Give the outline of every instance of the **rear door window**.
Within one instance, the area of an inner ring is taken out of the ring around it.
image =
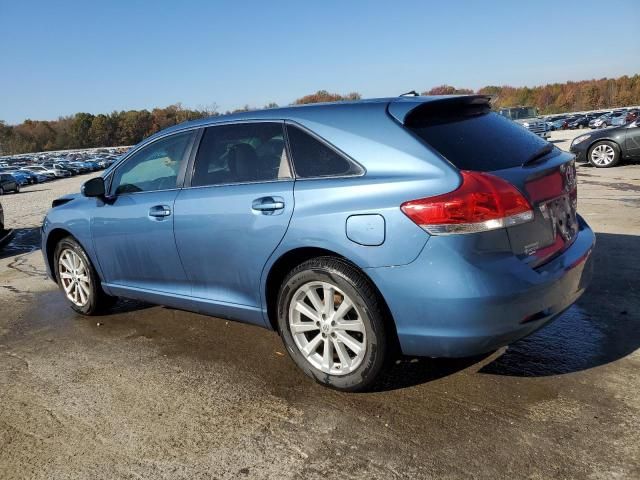
[[[462,109],[454,112],[440,111],[433,114],[425,110],[424,114],[414,115],[405,125],[460,170],[491,171],[519,166],[536,156],[549,142],[528,131],[524,126],[492,112]],[[542,120],[532,119],[534,123]]]
[[[306,132],[299,128],[291,125],[287,125],[288,138],[293,159],[296,176],[300,178],[309,178],[343,176],[356,175],[363,173],[362,168],[358,165],[346,158],[335,150]]]
[[[260,182],[288,179],[292,177],[286,150],[282,123],[261,122],[257,123],[243,123],[208,127],[205,131],[196,157],[191,186],[200,186]]]

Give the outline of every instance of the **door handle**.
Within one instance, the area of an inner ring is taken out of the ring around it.
[[[280,210],[284,209],[285,205],[284,200],[279,197],[263,197],[257,199],[253,201],[252,205],[252,209],[263,212],[272,212],[276,210]]]
[[[148,214],[150,217],[161,218],[166,217],[171,215],[171,210],[169,206],[163,205],[159,205],[157,206],[151,207]]]

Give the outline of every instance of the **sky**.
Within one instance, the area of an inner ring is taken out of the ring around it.
[[[247,105],[258,108],[272,101],[284,106],[304,95],[323,89],[337,93],[359,92],[365,97],[394,96],[410,90],[424,91],[441,84],[476,89],[486,85],[532,86],[553,82],[640,74],[640,0],[521,1],[335,1],[331,0],[267,1],[136,1],[50,1],[0,0],[0,119],[14,125],[26,119],[49,120],[78,112],[96,113],[167,106],[179,102],[189,109],[216,106],[223,111]]]

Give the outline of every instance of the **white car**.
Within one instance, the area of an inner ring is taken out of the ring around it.
[[[54,177],[61,177],[63,176],[61,171],[56,169],[51,169],[41,166],[36,165],[36,166],[23,167],[21,170],[26,170],[38,174],[53,178]]]

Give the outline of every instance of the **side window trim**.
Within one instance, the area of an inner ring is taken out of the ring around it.
[[[280,119],[250,119],[246,120],[227,121],[205,125],[200,128],[193,145],[186,172],[183,187],[185,189],[221,187],[226,186],[252,184],[261,184],[279,182],[291,182],[296,180],[291,152],[289,146],[285,121]],[[290,171],[293,177],[289,178],[280,178],[269,180],[264,180],[240,182],[222,183],[210,185],[192,185],[193,176],[194,176],[197,154],[201,145],[206,129],[237,125],[257,124],[259,123],[273,123],[281,125],[283,132],[283,136],[285,143],[285,150]]]
[[[311,130],[295,121],[291,120],[285,120],[285,124],[287,128],[285,128],[286,143],[291,167],[296,181],[301,181],[327,179],[346,178],[360,177],[366,175],[366,168],[360,163],[331,143]],[[332,175],[309,177],[300,177],[295,169],[295,160],[289,140],[288,126],[296,127],[336,153],[351,164],[356,166],[360,171],[356,173],[341,175]]]
[[[135,149],[119,162],[113,169],[108,172],[107,177],[109,177],[108,184],[108,196],[113,198],[125,195],[133,195],[157,192],[160,191],[167,191],[178,190],[184,187],[184,183],[186,176],[187,163],[191,156],[196,138],[198,134],[197,130],[201,130],[199,127],[175,131],[159,137],[150,142],[146,143]],[[133,157],[138,153],[152,146],[158,142],[173,136],[179,135],[189,133],[191,137],[185,150],[178,173],[175,188],[168,189],[134,192],[122,192],[116,195],[113,191],[114,186],[113,181],[116,175],[117,170],[123,167]]]

